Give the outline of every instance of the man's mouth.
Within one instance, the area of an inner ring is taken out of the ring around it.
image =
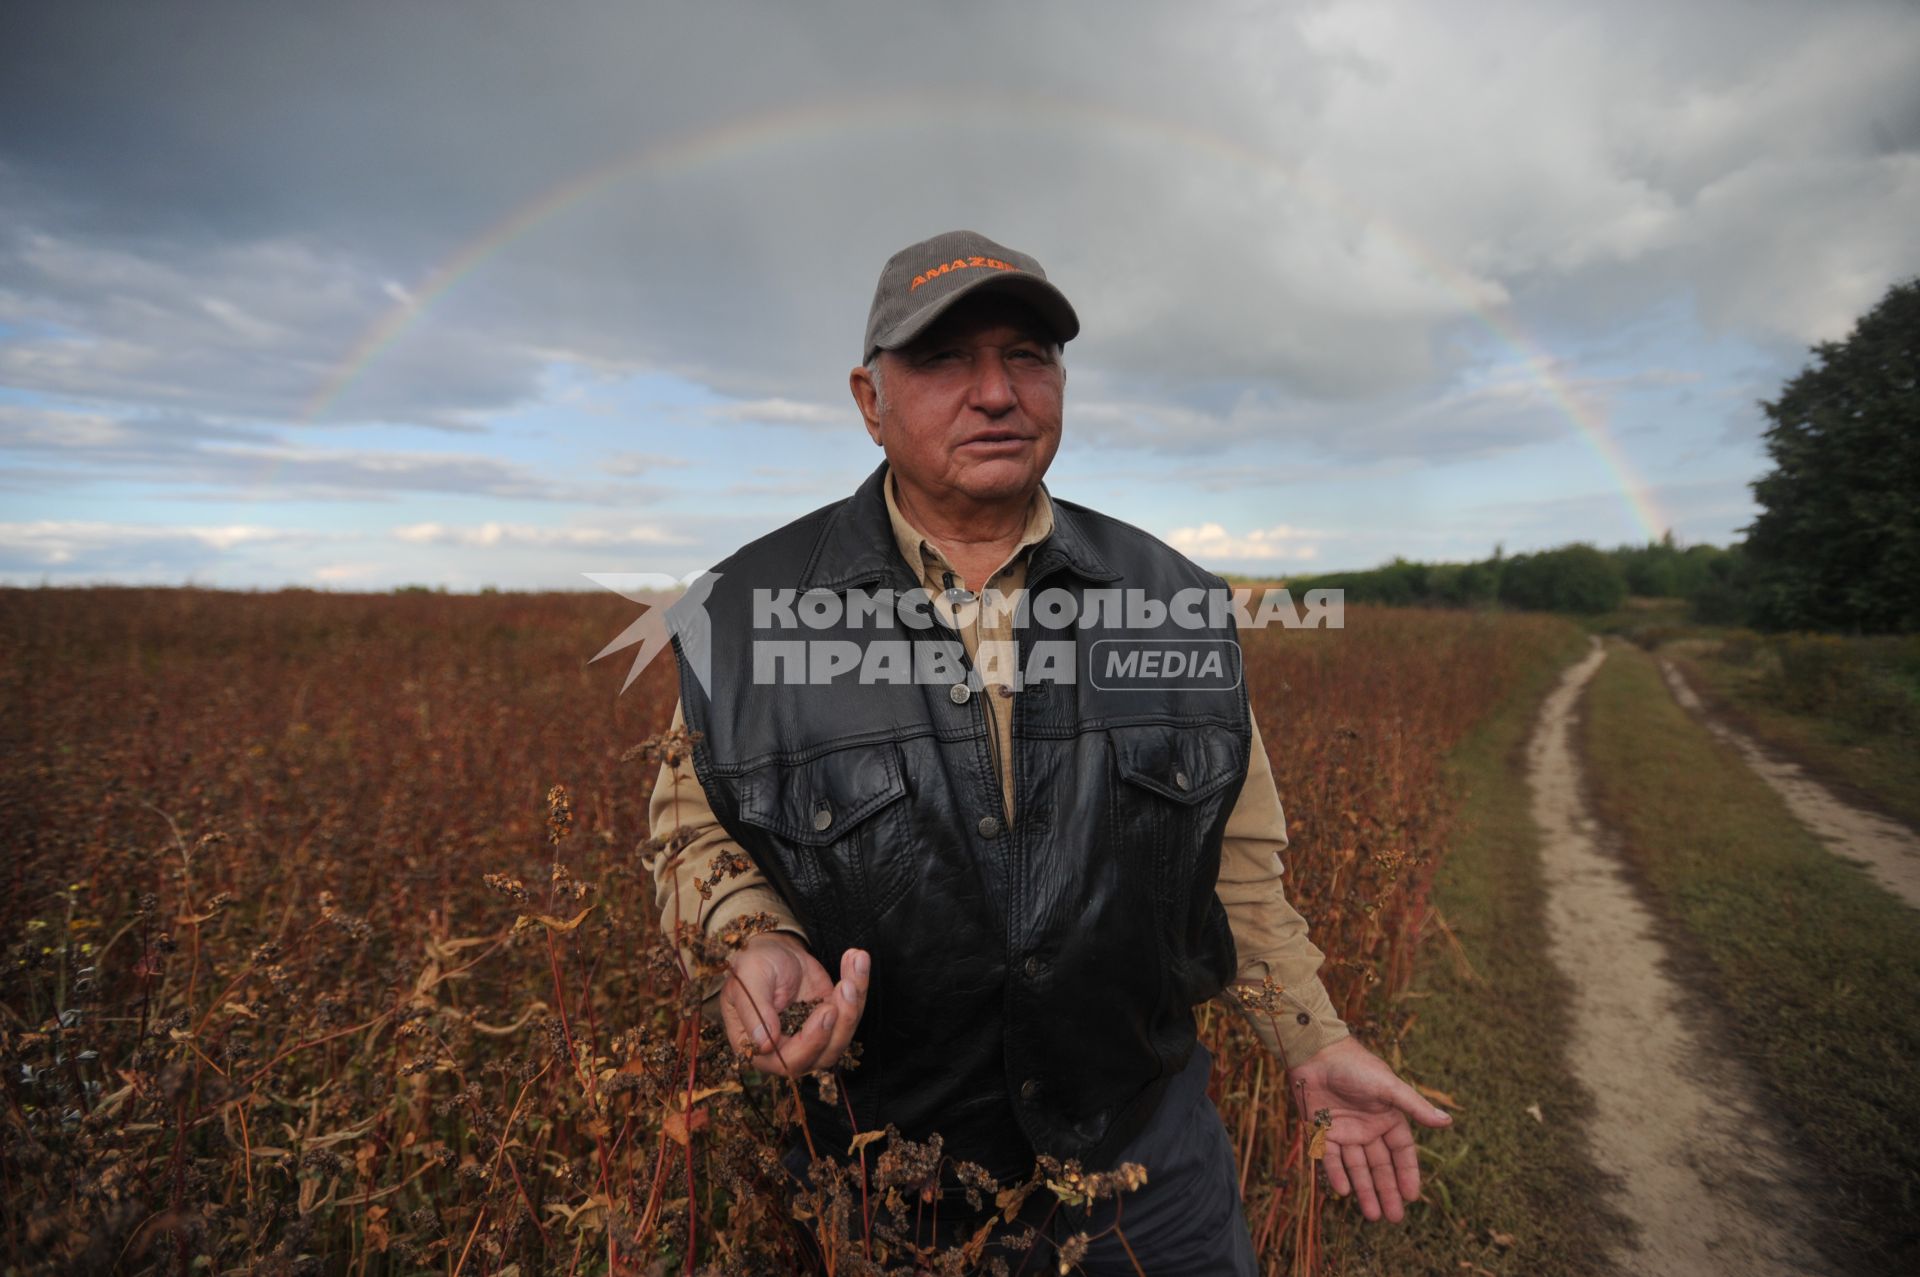
[[[990,445],[1010,445],[1031,442],[1032,436],[1012,431],[990,431],[981,433],[964,440],[961,446]]]

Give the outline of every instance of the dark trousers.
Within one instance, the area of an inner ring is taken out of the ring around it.
[[[1212,1057],[1203,1045],[1197,1044],[1192,1058],[1171,1086],[1148,1126],[1122,1152],[1117,1160],[1146,1166],[1149,1180],[1141,1189],[1118,1198],[1118,1221],[1127,1246],[1111,1233],[1093,1244],[1080,1266],[1086,1273],[1101,1277],[1135,1274],[1134,1260],[1148,1277],[1254,1277],[1258,1269],[1239,1197],[1235,1153],[1219,1114],[1205,1091]],[[1097,1235],[1113,1226],[1117,1203],[1105,1200],[1084,1211],[1063,1207],[1067,1231],[1052,1230],[1060,1239],[1079,1231]],[[1040,1254],[1028,1268],[1034,1274],[1050,1271],[1044,1262],[1053,1256]]]
[[[1095,1237],[1075,1270],[1096,1277],[1133,1277],[1137,1269],[1149,1277],[1256,1277],[1258,1267],[1239,1198],[1235,1153],[1218,1112],[1205,1092],[1212,1058],[1204,1046],[1197,1044],[1191,1060],[1170,1085],[1151,1121],[1120,1153],[1116,1162],[1136,1162],[1147,1169],[1147,1182],[1140,1189],[1081,1208],[1060,1204],[1044,1186],[1030,1197],[1016,1224],[1002,1227],[999,1236],[1012,1236],[1031,1226],[1042,1234],[1029,1250],[990,1243],[986,1254],[1004,1257],[1011,1272],[1035,1277],[1059,1272],[1059,1247],[1080,1233]],[[940,1248],[958,1245],[972,1236],[988,1216],[970,1214],[956,1196],[943,1201],[935,1243]]]

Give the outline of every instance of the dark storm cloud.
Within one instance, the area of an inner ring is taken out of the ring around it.
[[[15,330],[0,340],[0,384],[58,395],[280,421],[396,420],[455,430],[472,429],[471,416],[533,395],[541,361],[506,333],[480,331],[457,323],[425,326],[393,358],[377,361],[352,378],[353,356],[376,318],[397,305],[391,287],[354,260],[296,240],[143,244],[82,236],[36,223],[0,192],[0,324]]]
[[[1463,317],[1521,304],[1553,336],[1590,334],[1660,297],[1678,296],[1722,329],[1790,346],[1829,335],[1919,261],[1914,10],[1885,4],[1221,5],[528,4],[521,0],[292,3],[270,0],[7,5],[0,58],[0,383],[64,396],[277,422],[385,420],[456,429],[539,395],[541,366],[555,359],[676,372],[750,405],[840,404],[875,272],[890,249],[943,227],[968,224],[1039,255],[1074,298],[1087,325],[1072,354],[1075,375],[1119,370],[1154,389],[1154,413],[1338,442],[1347,432],[1312,404],[1370,402],[1455,386],[1464,356],[1440,338]],[[1473,416],[1445,427],[1379,412],[1368,445],[1483,454],[1530,429]],[[1208,399],[1222,382],[1253,387],[1275,409],[1229,417]],[[491,242],[487,230],[569,188],[585,193]],[[1114,440],[1154,445],[1150,428]]]

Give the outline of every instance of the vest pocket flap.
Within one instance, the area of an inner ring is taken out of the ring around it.
[[[1122,779],[1179,803],[1191,804],[1216,792],[1244,773],[1246,765],[1232,732],[1222,727],[1204,725],[1195,727],[1154,727],[1115,729],[1112,734],[1117,770]]]
[[[907,793],[895,746],[846,748],[801,763],[767,765],[742,778],[740,810],[741,819],[803,845],[824,846],[840,840],[868,816]]]

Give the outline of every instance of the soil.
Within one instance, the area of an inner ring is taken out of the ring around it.
[[[1841,799],[1795,763],[1770,754],[1747,735],[1708,711],[1674,664],[1663,659],[1658,661],[1664,678],[1676,701],[1721,740],[1737,751],[1752,770],[1781,797],[1795,817],[1839,857],[1861,865],[1879,883],[1910,906],[1920,910],[1920,835],[1896,820],[1860,808]]]
[[[1654,916],[1642,902],[1617,852],[1610,846],[1587,804],[1574,732],[1579,697],[1606,657],[1597,639],[1589,655],[1569,669],[1545,703],[1527,751],[1534,817],[1541,830],[1552,958],[1575,986],[1570,1054],[1577,1076],[1596,1101],[1590,1130],[1596,1164],[1614,1179],[1612,1206],[1637,1225],[1634,1240],[1611,1258],[1619,1272],[1678,1276],[1831,1273],[1809,1239],[1819,1234],[1807,1203],[1811,1194],[1785,1152],[1786,1142],[1767,1117],[1759,1086],[1730,1049],[1711,1009],[1679,980]],[[1556,1120],[1549,1101],[1536,1116]]]

